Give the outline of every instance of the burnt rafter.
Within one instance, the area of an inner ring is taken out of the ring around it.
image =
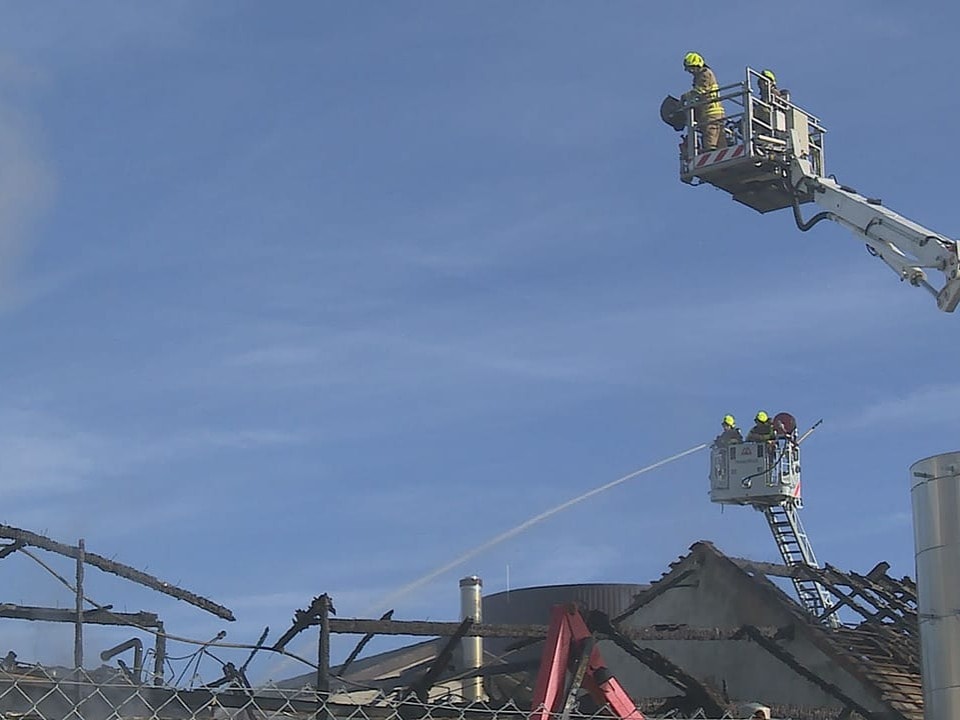
[[[879,563],[865,575],[842,571],[828,564],[823,569],[800,565],[786,566],[737,558],[730,559],[741,568],[750,571],[756,571],[768,576],[808,579],[818,582],[837,600],[834,607],[846,606],[867,621],[894,625],[901,631],[911,635],[916,633],[917,613],[916,584],[909,577],[897,580],[886,574],[890,566],[884,562]]]
[[[176,599],[181,600],[226,620],[234,622],[235,618],[231,610],[210,600],[131,567],[108,559],[102,556],[85,551],[81,552],[80,548],[55,541],[45,536],[8,525],[0,524],[0,538],[12,540],[17,543],[42,549],[74,559],[81,559],[86,564],[112,574],[139,584]]]
[[[630,616],[649,603],[658,596],[671,589],[677,587],[684,587],[684,581],[690,576],[694,574],[694,569],[689,569],[679,573],[674,577],[670,579],[662,579],[637,595],[632,603],[617,616],[613,620],[614,623],[618,623]]]
[[[396,635],[433,637],[447,637],[457,632],[461,625],[457,622],[413,621],[404,620],[345,618],[329,620],[330,632],[339,634]],[[739,632],[739,628],[707,628],[671,623],[618,629],[621,634],[637,642],[656,640],[730,640]],[[508,650],[516,650],[544,639],[549,629],[546,625],[526,624],[473,624],[467,632],[467,637],[508,638],[522,638],[520,642],[511,644]],[[762,630],[770,636],[783,632],[783,628],[767,627]],[[317,624],[316,620],[306,623],[303,627]],[[289,641],[286,635],[281,641]]]
[[[844,572],[828,564],[823,568],[805,568],[810,575],[817,578],[836,600],[836,606],[845,606],[853,610],[868,623],[888,628],[914,639],[918,638],[917,601],[915,587],[907,578],[898,582],[885,574],[885,564],[880,563],[865,576],[852,572]]]
[[[904,620],[916,622],[917,614],[917,600],[914,592],[885,575],[863,576],[853,572],[843,573],[828,565],[827,572],[835,584],[844,584],[854,593],[878,609],[874,616],[878,619],[887,619],[896,624],[902,624]]]
[[[888,564],[880,563],[864,575],[843,572],[829,565],[823,568],[797,567],[786,568],[782,566],[728,557],[705,541],[691,546],[692,553],[682,560],[688,568],[692,563],[710,561],[732,572],[743,573],[767,599],[795,617],[795,636],[813,645],[840,669],[857,681],[885,710],[873,709],[874,717],[923,720],[919,655],[919,633],[916,615],[916,585],[909,577],[898,580],[887,576]],[[813,621],[807,613],[769,580],[768,576],[797,577],[795,573],[821,583],[840,605],[847,607],[863,619],[854,627],[830,628]],[[753,631],[740,635],[764,647],[804,677],[817,684],[826,681],[790,655],[778,638]]]
[[[840,688],[834,684],[826,680],[801,663],[790,653],[776,642],[766,637],[753,626],[746,625],[741,628],[743,636],[750,639],[772,656],[801,676],[841,702],[846,708],[851,708],[868,720],[872,720],[878,716],[858,703]]]
[[[369,632],[364,635],[341,665],[339,671],[342,676],[358,656],[363,649],[375,636],[374,632]],[[380,617],[380,621],[392,620],[394,610],[390,609]]]
[[[295,610],[292,625],[277,641],[271,649],[281,652],[294,637],[307,628],[321,624],[321,617],[326,613],[336,614],[331,597],[325,593],[314,598],[308,608]]]
[[[701,708],[710,716],[720,717],[726,712],[726,701],[720,694],[706,685],[661,654],[649,648],[642,648],[618,629],[606,614],[593,610],[587,615],[587,625],[591,631],[608,637],[619,647],[645,665],[658,675],[669,682],[681,691],[691,706]]]
[[[454,649],[458,647],[460,641],[466,634],[473,622],[471,618],[466,618],[460,623],[456,632],[451,636],[437,655],[423,676],[410,685],[403,695],[404,700],[416,697],[420,703],[426,703],[429,698],[429,690],[440,678],[452,660]]]
[[[161,627],[157,614],[145,612],[133,613],[125,613],[113,611],[111,605],[100,609],[84,610],[83,622],[88,624],[136,626],[146,628],[152,628]],[[64,609],[16,605],[4,602],[0,607],[0,618],[53,622],[76,623],[77,617],[76,611]]]
[[[1,547],[0,548],[0,559],[5,558],[11,554],[24,547],[25,543],[21,540],[17,540],[9,544]]]

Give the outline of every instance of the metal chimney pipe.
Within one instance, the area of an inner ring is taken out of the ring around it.
[[[960,624],[956,615],[960,602],[960,527],[960,451],[933,456],[919,461],[911,465],[911,494],[914,525],[915,551],[924,710],[925,720],[952,720],[960,717]]]
[[[478,624],[482,622],[482,580],[476,576],[470,576],[459,580],[461,608],[460,620],[471,618]],[[461,651],[464,671],[481,668],[483,663],[483,640],[480,636],[468,637],[461,639]],[[466,702],[478,701],[484,699],[483,680],[479,677],[462,679],[462,693]]]

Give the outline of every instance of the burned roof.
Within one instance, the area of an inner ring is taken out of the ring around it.
[[[795,619],[791,632],[804,634],[817,647],[862,684],[894,717],[906,720],[923,720],[923,702],[920,671],[920,646],[915,582],[907,577],[897,579],[888,575],[889,565],[881,562],[864,575],[842,571],[829,565],[823,568],[778,565],[728,557],[709,542],[701,541],[691,546],[690,553],[672,564],[669,571],[642,593],[620,619],[638,611],[670,586],[685,581],[702,563],[711,562],[751,583],[755,591],[790,614]],[[823,616],[845,607],[858,619],[833,630],[821,621],[825,618],[815,618],[771,581],[769,577],[798,577],[820,582],[834,600]],[[780,641],[786,637],[753,632],[745,625],[744,632],[778,659],[865,717],[873,716],[866,708],[859,708],[819,673],[793,657]]]
[[[777,716],[806,720],[859,717],[868,720],[922,720],[922,710],[916,589],[911,579],[888,576],[889,566],[882,562],[865,574],[843,572],[829,565],[823,568],[787,566],[729,557],[708,542],[697,542],[663,576],[639,593],[631,605],[611,620],[588,622],[595,637],[605,643],[604,656],[642,710],[679,712],[678,718],[706,711],[715,716],[747,699],[765,700]],[[440,659],[449,639],[417,644],[355,662],[351,668],[330,668],[343,690],[363,686],[381,694],[411,687],[432,673],[435,686],[478,675],[483,677],[490,703],[525,707],[539,660],[485,650],[484,667],[473,672]],[[408,621],[367,621],[329,620],[334,632],[450,635],[449,628],[418,627],[457,623],[420,623]],[[777,584],[776,579],[800,577],[821,583],[832,600],[821,618],[814,617]],[[529,647],[547,634],[547,626],[509,626],[513,633],[503,634],[504,625],[477,625],[478,634],[490,637],[524,637],[513,648]],[[827,613],[842,611],[846,624],[834,630],[823,621]],[[750,695],[768,693],[775,702]]]

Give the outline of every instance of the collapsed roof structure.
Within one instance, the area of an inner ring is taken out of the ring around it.
[[[774,716],[806,720],[922,720],[917,588],[911,578],[892,578],[883,562],[864,574],[845,572],[831,566],[783,565],[727,556],[708,541],[699,541],[649,585],[575,585],[520,589],[481,598],[478,577],[460,582],[476,591],[477,608],[469,613],[461,609],[462,622],[396,621],[389,612],[379,619],[335,619],[332,599],[326,593],[295,614],[293,625],[270,648],[278,651],[299,632],[320,625],[320,666],[317,672],[285,681],[259,699],[270,703],[274,690],[311,687],[314,699],[305,701],[306,713],[318,702],[361,709],[370,718],[400,702],[463,704],[465,700],[522,714],[530,706],[549,610],[555,603],[578,603],[611,671],[643,711],[654,717],[734,717],[744,702],[758,700],[773,709]],[[233,614],[217,603],[76,546],[65,545],[26,530],[0,524],[0,558],[35,546],[136,582],[230,620]],[[151,633],[157,638],[160,659],[165,631],[155,614],[119,614],[106,607],[76,611],[0,604],[0,617],[97,624],[126,624]],[[780,587],[797,579],[822,585],[831,600],[818,619]],[[436,638],[363,659],[358,655],[374,633]],[[207,686],[208,691],[240,689],[239,703],[258,702],[242,671],[227,663],[223,680]],[[365,634],[355,651],[340,666],[329,666],[330,633]],[[161,669],[142,674],[137,660],[133,672],[124,672],[125,683],[163,685]],[[16,685],[25,668],[15,663],[0,667],[0,680]],[[57,683],[56,674],[35,665],[28,674],[33,684]],[[460,647],[474,641],[485,644],[472,662]],[[32,712],[40,707],[26,694],[0,696],[21,699]],[[828,615],[844,619],[838,627],[822,621]],[[208,692],[194,702],[203,707],[214,696]],[[81,638],[78,633],[78,668],[82,666]],[[264,649],[266,631],[255,647]],[[82,599],[82,572],[76,590]]]
[[[865,574],[825,568],[791,567],[726,556],[710,542],[697,542],[657,580],[639,591],[626,606],[592,613],[590,623],[609,667],[644,712],[675,717],[722,717],[747,700],[760,700],[774,710],[774,716],[802,719],[861,718],[868,720],[921,720],[923,713],[915,584],[908,578],[895,579],[887,574],[889,566],[882,562]],[[430,675],[433,697],[449,696],[466,677],[483,676],[487,703],[527,707],[539,663],[535,643],[546,635],[546,626],[517,625],[513,637],[525,638],[519,642],[488,641],[482,668],[469,669],[452,655],[437,668],[437,659],[451,643],[441,637],[330,669],[330,693],[359,702],[373,702],[393,692],[403,693]],[[778,586],[778,580],[799,574],[823,584],[835,601],[827,612],[842,612],[845,622],[837,629],[818,622]],[[375,621],[329,620],[331,632],[359,631],[452,635],[453,623],[400,623],[391,620]],[[490,637],[509,635],[500,625],[478,625],[471,632]],[[311,674],[285,682],[288,687],[316,682]],[[574,597],[576,586],[565,586],[555,600]],[[523,590],[513,590],[514,605],[523,607]],[[365,699],[356,688],[370,689]]]

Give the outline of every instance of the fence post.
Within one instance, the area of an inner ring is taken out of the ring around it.
[[[74,667],[79,670],[83,664],[83,636],[84,606],[84,594],[83,587],[84,579],[85,541],[81,538],[78,542],[78,550],[76,564],[76,614],[74,660]]]

